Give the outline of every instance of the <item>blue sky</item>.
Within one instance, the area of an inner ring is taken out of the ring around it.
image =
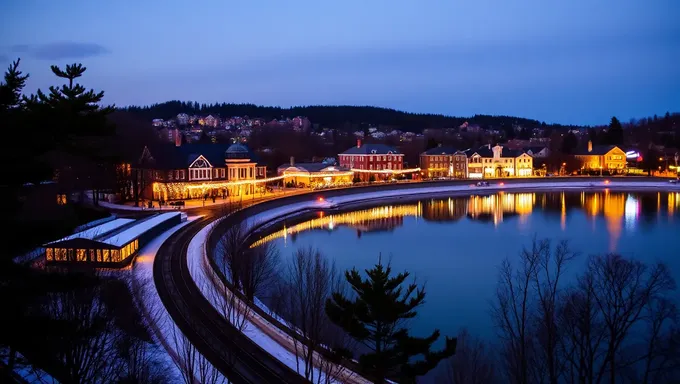
[[[560,123],[602,124],[615,114],[622,120],[680,110],[680,1],[674,0],[511,0],[390,0],[313,1],[309,0],[205,0],[83,1],[4,0],[0,6],[0,65],[6,67],[13,58],[21,57],[23,71],[31,73],[27,92],[56,83],[48,65],[81,62],[89,68],[82,83],[106,92],[106,101],[119,105],[146,104],[175,99],[209,102],[246,102],[281,106],[323,104],[373,105],[412,111],[468,116],[474,114],[507,114]]]

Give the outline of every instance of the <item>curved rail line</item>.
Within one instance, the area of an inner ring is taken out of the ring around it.
[[[160,298],[173,320],[188,339],[207,360],[233,383],[309,383],[304,378],[264,350],[222,317],[201,293],[190,275],[186,258],[188,246],[191,240],[210,220],[199,219],[183,228],[164,243],[159,250],[153,265],[154,279]]]

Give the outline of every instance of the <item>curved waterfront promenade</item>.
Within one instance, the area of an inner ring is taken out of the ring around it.
[[[388,201],[400,201],[430,197],[495,193],[502,190],[523,191],[598,190],[609,188],[613,190],[629,190],[680,191],[680,185],[670,183],[666,180],[642,178],[638,179],[608,178],[570,178],[559,179],[494,180],[487,187],[478,187],[471,181],[428,182],[418,183],[380,185],[313,192],[261,202],[245,208],[225,217],[219,217],[219,211],[203,222],[201,230],[193,233],[207,238],[203,251],[213,270],[208,272],[217,274],[225,284],[226,280],[219,272],[211,255],[221,235],[228,227],[246,221],[251,229],[251,234],[245,241],[251,244],[267,232],[267,228],[274,222],[283,218],[323,210],[347,209],[373,205]],[[271,331],[283,345],[287,343],[281,336],[300,338],[300,336],[292,331],[262,308],[253,306],[254,314],[276,329]],[[167,268],[186,268],[187,249],[183,247],[178,250],[167,252],[175,255]],[[255,344],[251,339],[247,341],[242,339],[239,346],[229,345],[216,345],[221,341],[216,341],[212,347],[212,353],[217,349],[231,350],[235,347],[247,347],[248,342]],[[266,363],[270,370],[285,372],[282,363],[271,357],[260,361]],[[180,319],[188,327],[193,326],[185,317],[193,315],[185,312]],[[201,295],[200,289],[194,283],[189,287],[196,290],[191,295]],[[364,378],[356,377],[348,382],[365,382]],[[165,304],[169,305],[175,298],[166,296]],[[201,327],[211,327],[210,321],[201,323]],[[200,346],[203,340],[196,340],[197,347],[203,352]],[[177,252],[183,253],[181,257],[177,257]],[[211,351],[204,351],[210,356]],[[350,362],[350,369],[354,368]],[[223,372],[227,374],[235,372]]]

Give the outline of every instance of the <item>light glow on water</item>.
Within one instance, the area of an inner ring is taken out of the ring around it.
[[[680,221],[668,220],[680,207],[680,193],[623,193],[610,190],[606,192],[508,193],[460,198],[426,199],[410,204],[392,204],[359,211],[321,215],[303,222],[291,222],[258,243],[273,241],[281,250],[284,260],[298,248],[316,247],[342,270],[355,267],[361,271],[375,264],[379,254],[389,257],[394,272],[409,271],[421,281],[427,281],[427,302],[413,321],[413,329],[427,331],[437,327],[446,335],[455,335],[462,326],[477,335],[492,334],[492,327],[488,304],[495,292],[498,267],[505,257],[514,258],[524,246],[529,246],[532,237],[569,240],[572,247],[583,256],[568,268],[572,276],[580,272],[589,255],[618,252],[626,256],[666,262],[674,276],[680,276],[680,261],[677,257],[676,235],[680,232]]]

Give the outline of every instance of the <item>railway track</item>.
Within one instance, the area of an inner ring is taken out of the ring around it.
[[[191,240],[210,220],[203,218],[195,221],[180,230],[163,243],[158,252],[153,265],[153,276],[160,298],[173,320],[184,335],[209,362],[233,383],[292,383],[309,383],[302,376],[282,363],[247,337],[221,316],[202,294],[190,275],[186,258],[188,246]]]

